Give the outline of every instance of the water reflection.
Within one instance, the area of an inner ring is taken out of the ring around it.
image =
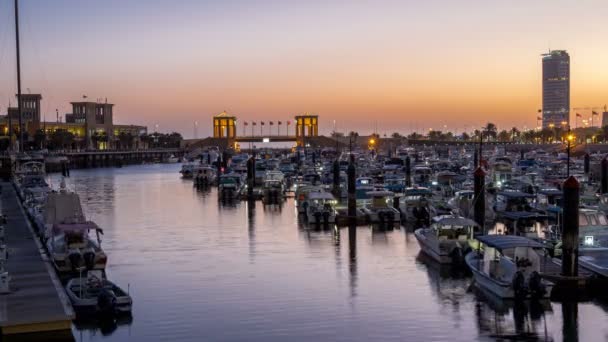
[[[493,299],[471,287],[472,279],[466,271],[444,267],[424,258],[412,233],[414,226],[400,229],[379,229],[375,227],[345,227],[309,225],[298,217],[291,198],[278,205],[265,205],[260,201],[220,201],[216,189],[198,190],[179,178],[179,165],[147,165],[116,169],[76,170],[68,180],[70,186],[81,193],[85,210],[105,229],[104,248],[109,256],[108,273],[111,279],[125,286],[130,283],[134,304],[133,321],[126,324],[120,322],[75,324],[75,336],[78,341],[104,340],[113,341],[172,341],[229,340],[266,341],[354,340],[395,341],[552,340],[605,340],[608,335],[608,311],[602,302],[570,306],[557,303],[530,303],[520,306]]]
[[[354,299],[357,295],[358,267],[357,266],[357,227],[353,225],[348,227],[348,231],[349,247],[348,251],[349,253],[349,278],[350,298]]]
[[[248,236],[249,258],[250,263],[253,263],[255,259],[255,249],[256,243],[255,236],[256,238],[255,229],[255,221],[256,201],[250,200],[245,203],[247,203],[247,216]]]
[[[490,293],[477,287],[473,287],[473,290],[476,295],[478,300],[475,312],[480,335],[486,335],[492,338],[510,340],[541,341],[551,341],[554,339],[549,335],[546,320],[546,314],[552,314],[552,308],[551,304],[548,300],[514,301],[501,299]]]
[[[95,336],[99,332],[103,336],[109,336],[113,333],[120,327],[124,327],[128,329],[133,323],[133,317],[130,315],[125,315],[112,318],[97,319],[89,318],[91,319],[78,320],[74,321],[74,326],[79,332],[82,341],[82,335],[85,333],[89,334],[91,337]]]

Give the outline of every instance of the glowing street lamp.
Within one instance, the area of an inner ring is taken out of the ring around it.
[[[568,131],[567,140],[567,177],[571,176],[570,175],[570,155],[571,143],[575,140],[575,136],[569,132]]]

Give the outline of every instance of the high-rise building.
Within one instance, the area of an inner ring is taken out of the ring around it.
[[[565,50],[554,50],[542,55],[542,81],[543,95],[542,124],[543,128],[570,124],[569,123],[570,93],[570,58],[568,54]]]

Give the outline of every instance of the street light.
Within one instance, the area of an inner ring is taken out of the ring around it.
[[[571,143],[575,140],[575,136],[569,132],[568,131],[567,140],[567,177],[571,176],[570,175],[570,155]]]

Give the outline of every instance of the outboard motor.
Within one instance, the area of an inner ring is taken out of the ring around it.
[[[536,271],[534,271],[530,276],[528,282],[528,286],[530,290],[531,296],[536,297],[536,298],[541,297],[545,295],[546,291],[545,285],[542,283],[540,274]]]
[[[512,281],[512,285],[514,292],[515,298],[520,299],[525,298],[527,294],[527,289],[525,285],[525,278],[522,272],[521,271],[517,271],[514,276]]]
[[[321,214],[320,212],[315,212],[314,214],[315,220],[315,224],[318,225],[320,224]]]
[[[97,304],[98,310],[100,314],[105,316],[114,314],[116,310],[116,303],[117,299],[114,291],[107,289],[102,289],[98,295]]]
[[[462,266],[464,263],[464,257],[465,253],[463,252],[462,248],[458,247],[455,247],[449,254],[449,255],[454,265]]]
[[[79,250],[70,250],[68,254],[68,258],[70,262],[72,271],[76,271],[79,266],[80,268],[82,261],[82,256]]]
[[[91,270],[94,268],[95,264],[95,255],[96,257],[94,250],[90,249],[83,253],[83,255],[84,263],[87,269],[87,270]]]

